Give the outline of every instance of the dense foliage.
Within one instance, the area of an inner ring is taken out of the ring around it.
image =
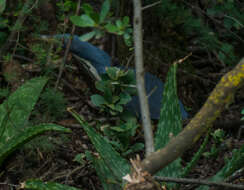
[[[20,188],[33,189],[65,189],[76,190],[76,188],[52,182],[42,182],[52,180],[81,188],[94,189],[83,185],[88,185],[85,177],[91,175],[97,186],[107,189],[124,189],[124,178],[130,171],[129,159],[134,158],[137,153],[144,157],[144,145],[140,119],[127,114],[125,106],[136,93],[135,87],[136,83],[134,70],[122,69],[128,67],[109,67],[99,81],[95,82],[82,72],[82,68],[73,57],[65,54],[61,40],[43,39],[43,35],[63,34],[72,32],[72,27],[76,26],[75,34],[80,35],[79,39],[104,46],[105,50],[111,50],[112,57],[119,57],[120,62],[125,65],[131,64],[133,44],[131,22],[133,18],[130,1],[117,0],[89,1],[83,2],[77,12],[78,1],[70,0],[55,1],[13,0],[0,0],[0,56],[1,62],[0,87],[0,166],[4,169],[0,176],[1,180],[7,181],[7,186],[11,183],[18,183]],[[161,149],[182,130],[182,123],[177,92],[177,66],[180,67],[182,75],[179,82],[181,86],[178,94],[184,98],[191,116],[197,113],[219,78],[234,66],[243,55],[244,43],[244,6],[241,0],[187,1],[164,0],[157,2],[150,0],[145,0],[143,11],[144,54],[146,69],[166,80],[163,96],[165,103],[162,107],[159,121],[154,121],[155,143],[155,150]],[[166,167],[157,174],[162,176],[185,177],[192,176],[191,171],[198,172],[197,177],[207,177],[205,173],[193,168],[201,161],[211,168],[206,161],[219,159],[212,181],[223,181],[233,176],[238,169],[243,168],[244,159],[244,145],[240,143],[241,131],[236,135],[234,130],[230,132],[223,129],[216,129],[208,132],[204,140],[200,141],[197,147]],[[243,96],[240,92],[237,97],[238,111],[229,118],[244,119]],[[171,64],[190,53],[194,54],[182,64]],[[73,132],[69,135],[62,136],[49,131],[66,132],[72,131],[60,125],[70,127]],[[67,180],[78,171],[85,174],[75,180]],[[63,175],[55,176],[56,171],[61,168],[65,170]],[[56,154],[58,169],[52,169],[54,159]],[[52,153],[47,151],[52,140]],[[169,189],[176,186],[167,184]],[[84,183],[79,183],[84,176]],[[205,186],[198,189],[209,189]],[[28,179],[31,177],[43,179]],[[38,172],[43,172],[42,177]]]

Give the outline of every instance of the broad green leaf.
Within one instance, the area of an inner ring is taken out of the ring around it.
[[[110,127],[110,129],[115,131],[118,132],[124,132],[126,130],[122,127],[120,126],[116,126],[114,127]]]
[[[98,107],[107,103],[105,99],[103,99],[105,98],[100,95],[96,94],[94,95],[92,95],[91,98],[92,103],[96,106],[98,106]]]
[[[86,3],[85,2],[82,6],[83,11],[84,9],[85,14],[91,16],[94,12],[93,8],[90,4]]]
[[[118,75],[120,71],[120,69],[116,67],[109,67],[106,71],[109,77],[113,80],[117,80],[118,79]]]
[[[106,28],[107,32],[112,33],[113,33],[113,34],[118,32],[119,28],[118,30],[117,26],[111,23],[109,23],[105,25],[105,30]]]
[[[31,179],[21,184],[21,187],[25,189],[36,190],[80,190],[80,189],[66,185],[64,185],[59,183],[51,182],[44,182],[40,180],[36,179]]]
[[[0,147],[6,143],[13,137],[17,134],[28,124],[28,120],[31,113],[36,103],[39,98],[41,92],[48,79],[44,77],[37,77],[39,78],[35,78],[28,81],[20,87],[5,100],[3,104],[0,105],[0,124],[2,124],[6,116],[5,114],[8,113],[8,119],[2,138],[1,136]]]
[[[110,8],[110,0],[105,0],[103,4],[102,5],[102,6],[99,18],[99,23],[103,23],[109,12]]]
[[[87,15],[92,18],[95,22],[95,23],[99,23],[99,14],[95,12],[91,5],[86,3],[85,2],[82,6],[83,11],[84,9],[85,15]]]
[[[117,19],[119,20],[116,20],[116,25],[119,29],[123,28],[123,24],[121,20]]]
[[[102,81],[98,81],[95,83],[96,89],[102,92],[105,92],[108,87],[109,87],[110,83],[109,81],[101,80]]]
[[[123,156],[127,156],[127,155],[135,152],[140,151],[144,149],[144,144],[142,143],[137,143],[133,145],[129,147],[129,148],[126,152],[122,153]]]
[[[130,69],[129,71],[128,69],[127,75],[121,78],[121,81],[125,84],[136,84],[136,79],[135,72],[134,71]]]
[[[106,88],[104,92],[104,96],[105,100],[109,103],[112,103],[114,93],[113,93],[115,89],[116,88],[112,85],[107,86],[110,88]]]
[[[109,166],[105,165],[108,164],[99,156],[97,157],[93,155],[89,152],[86,152],[87,158],[92,162],[97,174],[99,178],[101,183],[102,183],[103,187],[104,190],[117,190],[122,189],[121,184],[116,177],[117,176],[114,176],[109,167]]]
[[[61,126],[53,124],[41,124],[41,125],[25,128],[22,132],[16,135],[8,141],[8,142],[1,146],[0,151],[0,166],[4,160],[8,156],[14,151],[18,148],[22,146],[24,144],[28,142],[35,137],[47,131],[53,131],[66,132],[70,132],[70,130]]]
[[[94,27],[96,26],[96,22],[88,15],[82,15],[80,16],[71,16],[70,19],[74,25],[75,24],[76,26],[83,27]]]
[[[131,99],[132,99],[130,95],[126,93],[121,93],[120,98],[120,100],[119,104],[124,105],[131,101]]]
[[[173,64],[170,68],[164,88],[165,88],[163,94],[163,105],[161,109],[160,116],[160,117],[157,130],[155,136],[155,150],[158,150],[164,147],[169,141],[172,136],[176,136],[181,130],[182,129],[181,118],[181,114],[176,89],[177,91],[176,82],[176,74],[177,64]],[[180,175],[181,171],[181,168],[180,159],[178,159],[172,163],[159,172],[157,175],[162,176],[176,177]]]
[[[121,77],[127,76],[129,71],[127,70],[128,71],[120,69],[118,70],[118,74],[117,74],[119,78],[123,78]]]
[[[70,112],[79,122],[86,132],[90,139],[92,143],[96,149],[104,163],[105,163],[106,167],[108,167],[111,173],[116,179],[121,180],[123,176],[124,176],[130,172],[130,166],[128,162],[128,161],[121,157],[119,153],[115,151],[111,144],[110,144],[105,140],[103,136],[102,136],[97,132],[86,122],[85,122],[83,118],[75,112],[70,110]]]
[[[81,164],[82,165],[86,164],[85,163],[84,158],[85,158],[85,154],[83,153],[79,153],[81,154],[77,154],[73,160],[74,161],[75,161]]]
[[[114,103],[119,102],[117,101],[121,98],[118,96],[113,96],[112,99],[112,103]]]
[[[78,38],[82,41],[88,41],[94,37],[96,33],[95,31],[91,31],[93,32],[89,32],[85,34],[84,34]]]
[[[126,16],[122,18],[124,19],[122,20],[124,27],[130,26],[129,25],[129,18],[130,17]]]
[[[117,104],[107,104],[107,106],[111,109],[111,113],[114,115],[118,114],[116,113],[118,112],[122,112],[123,111],[123,107],[121,105]]]
[[[6,0],[0,0],[0,15],[3,13],[6,7]]]

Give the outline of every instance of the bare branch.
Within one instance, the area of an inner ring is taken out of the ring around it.
[[[183,184],[197,184],[202,185],[215,186],[228,188],[235,189],[244,189],[244,187],[243,185],[239,185],[233,184],[222,182],[215,182],[204,180],[195,179],[181,178],[164,177],[158,177],[157,175],[154,179],[161,182],[173,182]]]
[[[213,123],[220,114],[233,100],[234,95],[236,90],[241,87],[244,83],[244,57],[234,69],[223,76],[220,81],[215,88],[204,105],[201,109],[182,132],[174,138],[162,149],[153,153],[148,157],[143,160],[142,164],[142,168],[146,171],[153,175],[158,171],[163,168],[183,154],[183,152],[191,147],[207,130],[213,126]]]
[[[146,156],[149,156],[154,150],[153,136],[150,117],[148,102],[146,93],[145,88],[144,74],[143,61],[143,47],[142,38],[143,40],[142,33],[142,17],[141,4],[141,0],[133,0],[134,8],[134,34],[133,32],[134,39],[135,53],[135,57],[136,73],[137,87],[140,103],[141,115],[143,126],[144,132],[144,136],[146,148]]]

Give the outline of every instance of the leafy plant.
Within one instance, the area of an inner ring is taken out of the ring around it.
[[[244,108],[241,112],[242,115],[244,115]],[[240,119],[243,120],[244,120],[244,116]]]
[[[70,13],[71,12],[75,13],[76,5],[76,3],[71,0],[66,0],[62,1],[56,2],[56,5],[58,9],[57,14],[57,16],[58,20],[63,21],[65,20],[65,17],[66,13]]]
[[[229,177],[235,172],[243,167],[244,161],[244,145],[243,145],[238,149],[234,149],[232,152],[232,156],[230,159],[226,160],[226,163],[224,167],[214,176],[210,178],[210,181],[222,181]],[[207,190],[210,188],[206,186],[201,186],[197,189],[200,190]]]
[[[179,101],[177,95],[176,80],[176,76],[177,64],[173,64],[170,68],[170,69],[167,75],[167,79],[165,84],[165,88],[163,94],[163,100],[164,104],[162,106],[160,114],[160,117],[157,130],[155,136],[155,150],[158,150],[164,147],[170,140],[172,138],[178,134],[182,129],[182,122],[180,109],[179,105]],[[182,167],[180,163],[181,159],[179,158],[173,162],[163,169],[164,170],[159,171],[157,175],[162,176],[168,176],[175,177],[180,176],[180,175],[182,171]]]
[[[225,142],[224,141],[225,134],[223,130],[222,129],[218,129],[216,130],[212,133],[211,134],[212,137],[214,142],[209,152],[204,152],[203,155],[208,158],[211,157],[216,157],[218,155],[219,151],[221,151],[224,146],[224,143],[221,147],[221,143]]]
[[[26,82],[25,84],[20,87],[4,101],[4,103],[0,105],[0,166],[6,158],[14,151],[28,142],[35,137],[47,131],[53,130],[63,132],[67,132],[71,131],[67,129],[58,125],[52,124],[44,124],[32,126],[28,126],[28,121],[30,114],[36,103],[44,86],[47,82],[47,78],[43,77],[35,78],[31,80]]]
[[[137,143],[131,146],[131,139],[135,134],[138,127],[137,121],[135,117],[130,117],[130,115],[124,113],[124,106],[131,100],[131,96],[136,93],[135,84],[135,73],[131,70],[125,70],[115,67],[108,67],[105,73],[101,78],[101,80],[96,82],[96,88],[103,93],[102,95],[96,94],[91,97],[92,103],[100,108],[100,110],[113,115],[120,115],[121,120],[114,126],[109,125],[103,126],[101,128],[104,134],[104,135],[108,137],[109,141],[117,150],[121,152],[124,156],[128,154],[142,149],[144,145],[140,143]]]
[[[101,108],[101,111],[104,111],[112,115],[117,115],[123,112],[124,110],[123,106],[127,104],[131,99],[131,96],[135,94],[136,93],[135,84],[135,75],[133,71],[131,70],[122,70],[116,67],[110,67],[108,68],[107,69],[107,73],[102,76],[102,80],[96,82],[96,87],[99,91],[103,93],[102,95],[96,94],[91,96],[91,100],[93,104]]]
[[[122,180],[121,182],[122,177],[126,175],[129,172],[130,168],[128,161],[121,157],[119,153],[115,151],[111,144],[100,134],[96,131],[79,115],[74,111],[70,109],[67,110],[73,115],[73,116],[81,125],[82,126],[89,137],[91,141],[99,155],[95,157],[90,154],[86,155],[88,156],[86,157],[92,161],[97,172],[99,176],[105,190],[110,189],[121,189],[122,185]]]
[[[90,27],[94,29],[92,31],[81,36],[80,39],[83,41],[87,41],[94,37],[96,38],[100,38],[105,35],[103,33],[107,32],[118,35],[122,35],[126,44],[129,46],[133,45],[132,44],[132,30],[130,24],[129,17],[126,16],[121,19],[115,19],[111,17],[112,13],[110,11],[110,7],[111,5],[110,0],[105,0],[103,4],[102,5],[100,13],[95,12],[91,5],[86,3],[82,5],[82,8],[85,14],[83,14],[80,16],[71,16],[70,19],[74,24],[80,27]]]
[[[169,0],[165,0],[161,5],[156,7],[158,15],[159,19],[163,18],[163,24],[167,29],[171,28],[175,31],[180,31],[179,35],[192,40],[192,45],[204,53],[212,52],[216,55],[218,60],[225,64],[233,64],[234,62],[238,62],[238,60],[242,55],[241,51],[238,56],[239,49],[243,46],[243,36],[241,31],[243,28],[244,18],[243,14],[242,7],[237,1],[231,1],[227,0],[219,1],[210,1],[206,2],[201,5],[195,5],[193,1],[187,2],[178,2]],[[146,3],[148,4],[153,3],[153,0],[147,0]],[[197,9],[198,11],[197,17],[195,14]]]
[[[135,135],[136,134],[136,130],[139,126],[137,123],[137,122],[136,118],[132,117],[127,117],[127,119],[126,121],[120,120],[118,125],[114,126],[106,125],[107,126],[102,126],[102,130],[104,134],[104,135],[108,137],[109,141],[115,148],[117,150],[124,156],[135,152],[143,149],[144,148],[144,144],[140,143],[137,143],[133,145],[131,145],[131,141]]]

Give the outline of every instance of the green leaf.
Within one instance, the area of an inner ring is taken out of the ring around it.
[[[81,154],[77,154],[73,160],[74,161],[75,161],[81,164],[82,165],[86,164],[85,163],[84,158],[85,158],[85,154],[83,153],[79,153]]]
[[[75,24],[76,26],[83,27],[94,27],[96,26],[96,22],[88,15],[84,15],[84,14],[80,16],[71,16],[70,19],[74,25]]]
[[[84,3],[82,6],[83,11],[84,9],[85,14],[90,16],[95,13],[94,12],[94,11],[91,5],[87,3]]]
[[[129,69],[126,76],[121,78],[121,81],[125,84],[131,84],[136,85],[136,79],[135,72],[134,71],[130,69],[130,71]]]
[[[96,94],[94,95],[92,95],[91,98],[92,103],[96,106],[101,107],[99,106],[103,105],[107,103],[105,99],[103,99],[105,98],[100,95]]]
[[[32,179],[28,180],[22,184],[24,186],[22,187],[26,189],[37,190],[80,190],[80,189],[66,185],[60,184],[61,183],[48,182],[44,182],[40,180],[36,179]]]
[[[125,93],[121,93],[120,97],[120,101],[119,104],[121,105],[125,105],[129,102],[130,102],[132,98],[131,97],[129,94]]]
[[[121,98],[118,96],[113,96],[112,99],[112,103],[114,103],[119,102],[117,101]]]
[[[132,46],[132,41],[131,34],[130,34],[126,32],[123,34],[124,42],[125,42],[127,46]]]
[[[6,7],[6,0],[0,0],[0,15],[3,13]]]
[[[125,27],[129,26],[129,17],[128,16],[124,16],[122,21],[124,26]]]
[[[0,147],[0,166],[2,163],[6,158],[8,156],[15,150],[31,140],[35,137],[47,131],[51,131],[67,132],[71,132],[70,130],[61,126],[53,124],[41,124],[41,125],[25,128],[22,132],[16,135],[7,142],[9,143],[6,143]]]
[[[116,126],[114,127],[110,127],[110,129],[115,131],[118,132],[122,132],[127,131],[122,127],[124,126]]]
[[[123,107],[121,105],[117,104],[107,104],[107,106],[112,110],[110,110],[112,115],[116,115],[118,111],[119,112],[122,112],[123,111]]]
[[[119,75],[120,69],[116,67],[109,67],[109,69],[108,67],[106,71],[108,75],[112,80],[117,80]]]
[[[106,165],[107,163],[99,156],[97,156],[97,157],[93,155],[89,152],[86,152],[86,153],[88,160],[92,162],[98,176],[103,186],[103,189],[106,190],[113,190],[118,189],[118,190],[122,189],[121,184],[116,177],[117,176],[114,176],[110,169],[110,167]]]
[[[69,111],[79,122],[86,132],[97,151],[105,164],[104,165],[109,168],[111,174],[109,175],[113,175],[116,179],[120,181],[122,178],[124,176],[130,172],[130,166],[128,162],[128,161],[121,157],[119,153],[115,151],[113,147],[105,140],[103,136],[102,136],[97,132],[86,122],[84,120],[82,117],[73,111]]]
[[[97,89],[102,92],[104,92],[109,88],[111,88],[111,82],[110,81],[102,80],[101,81],[97,81],[95,84],[96,88]]]
[[[162,148],[169,142],[171,137],[177,135],[182,129],[181,118],[181,114],[176,89],[177,91],[176,82],[176,74],[177,64],[173,64],[170,68],[164,88],[165,88],[163,94],[163,103],[160,114],[160,117],[157,130],[155,136],[155,150],[158,150]],[[175,177],[180,175],[181,169],[180,159],[178,159],[172,163],[159,172],[158,175],[162,176],[166,176]]]
[[[127,151],[123,153],[123,156],[127,156],[127,155],[135,152],[140,151],[144,149],[144,144],[142,143],[137,143],[129,147],[129,151],[128,149]]]
[[[86,15],[90,16],[94,21],[94,22],[98,24],[99,22],[99,14],[94,11],[90,4],[84,3],[82,7],[83,11],[84,9],[85,15]]]
[[[119,29],[123,28],[123,24],[121,20],[119,19],[117,20],[116,21],[116,25]]]
[[[115,34],[114,33],[116,34],[118,31],[118,30],[117,26],[111,23],[109,23],[104,26],[107,31],[107,32]]]
[[[210,181],[219,182],[223,181],[228,177],[230,176],[235,172],[243,167],[244,163],[244,145],[242,145],[240,149],[234,149],[232,152],[232,156],[231,158],[227,160],[227,162],[223,168],[214,176],[209,179]],[[210,188],[207,186],[201,186],[196,190],[207,190]]]
[[[102,6],[99,18],[99,23],[103,23],[109,12],[110,8],[110,0],[105,0],[103,4],[102,5]]]
[[[82,41],[88,41],[94,37],[96,33],[96,31],[94,31],[84,34],[78,38]]]
[[[244,114],[244,109],[242,109],[241,114]]]
[[[28,81],[16,90],[15,92],[10,95],[8,99],[4,101],[4,103],[0,105],[0,124],[2,124],[5,119],[6,115],[7,112],[8,114],[8,119],[2,138],[1,136],[0,147],[5,144],[18,133],[28,124],[28,120],[32,110],[34,107],[36,103],[39,98],[41,92],[48,79],[45,77],[37,77],[39,78],[35,78]]]
[[[113,103],[113,100],[112,102],[114,94],[113,92],[114,90],[114,86],[110,85],[108,86],[111,88],[106,88],[104,92],[104,96],[105,100],[109,103]]]

